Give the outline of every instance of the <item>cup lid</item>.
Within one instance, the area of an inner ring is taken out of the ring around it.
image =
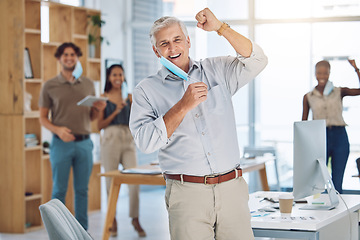
[[[294,197],[292,193],[283,193],[279,195],[279,199],[293,199]]]

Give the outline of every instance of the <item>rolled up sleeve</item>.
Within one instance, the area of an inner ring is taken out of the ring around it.
[[[162,115],[156,116],[155,112],[144,92],[141,88],[138,87],[134,89],[133,96],[133,101],[131,109],[130,120],[129,126],[136,145],[142,152],[146,153],[150,153],[154,152],[164,146],[168,143],[167,132],[164,120]]]
[[[268,62],[268,58],[267,57],[264,53],[261,47],[255,43],[252,43],[253,49],[252,54],[248,57],[244,57],[237,53],[237,57],[243,65],[244,66],[242,70],[242,78],[243,78],[249,82],[250,81],[256,77],[266,66]]]

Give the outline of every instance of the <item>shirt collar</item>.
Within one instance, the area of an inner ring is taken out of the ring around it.
[[[323,96],[315,87],[311,92],[311,94],[317,96],[322,97]]]
[[[165,80],[182,81],[183,81],[183,79],[177,76],[170,71],[164,66],[163,65],[159,71],[159,73],[161,77],[163,83],[165,83]],[[192,58],[189,58],[189,73],[196,68],[199,68],[200,70],[200,66],[199,62],[194,61]]]
[[[70,82],[66,79],[65,78],[60,72],[57,77],[58,81],[63,84],[67,83],[72,84],[76,84],[82,82],[82,76],[81,76],[72,83]]]

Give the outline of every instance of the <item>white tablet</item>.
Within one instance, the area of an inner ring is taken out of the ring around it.
[[[78,102],[77,103],[78,106],[87,106],[91,107],[92,106],[94,102],[99,101],[105,101],[109,98],[105,97],[98,97],[90,95],[86,96],[85,98]]]

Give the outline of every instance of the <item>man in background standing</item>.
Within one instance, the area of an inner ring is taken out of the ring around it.
[[[44,83],[39,99],[40,117],[40,123],[54,134],[50,146],[50,158],[53,182],[52,197],[61,200],[65,205],[65,198],[68,185],[68,181],[71,167],[73,168],[73,173],[75,197],[75,217],[86,231],[88,227],[88,218],[87,214],[88,204],[88,186],[93,164],[92,154],[93,144],[89,135],[91,131],[90,122],[97,118],[99,111],[103,111],[106,105],[105,101],[98,101],[94,103],[92,107],[78,106],[77,102],[89,95],[95,95],[95,90],[93,82],[82,75],[82,68],[78,59],[82,54],[80,48],[71,42],[66,42],[57,48],[55,55],[59,62],[61,67],[61,71],[58,75]],[[51,110],[51,121],[48,116]]]

